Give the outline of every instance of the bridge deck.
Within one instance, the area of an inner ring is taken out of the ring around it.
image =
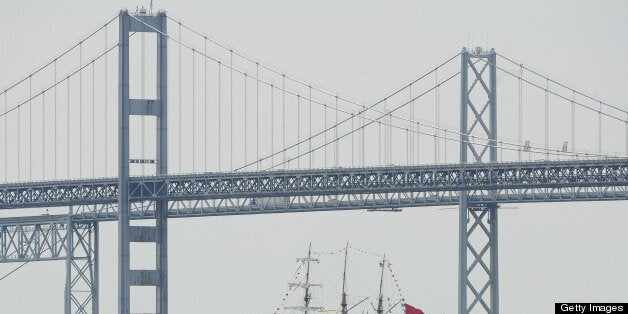
[[[396,166],[365,168],[349,168],[277,171],[212,173],[133,177],[130,181],[130,202],[165,200],[173,202],[199,200],[260,199],[283,197],[358,195],[368,195],[384,193],[420,193],[439,192],[500,190],[502,194],[518,190],[602,187],[620,187],[611,189],[622,192],[628,184],[628,157],[618,159],[500,163],[462,164],[417,166]],[[118,203],[118,183],[117,178],[0,184],[0,209],[108,204]]]

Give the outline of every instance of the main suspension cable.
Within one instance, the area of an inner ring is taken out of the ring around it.
[[[118,18],[117,14],[92,32],[87,35],[83,37],[77,42],[69,48],[64,51],[42,66],[38,68],[33,71],[28,75],[12,84],[4,88],[0,94],[6,93],[27,80],[31,77],[34,76],[45,69],[51,65],[55,64],[58,60],[66,55],[78,47],[82,43],[86,41],[103,29],[104,29],[113,21]]]
[[[501,71],[513,77],[521,79],[522,81],[543,91],[547,89],[541,86],[510,71],[496,65],[487,60],[481,59],[482,61],[492,65]],[[551,94],[568,102],[572,102],[572,100],[556,92],[551,90],[547,90],[548,93]],[[596,112],[600,112],[600,111],[587,105],[580,102],[573,101],[574,103],[591,111]],[[601,114],[608,117],[624,123],[627,121],[617,117],[616,117],[607,113],[601,112]],[[551,81],[549,78],[546,80]],[[621,110],[622,109],[616,109]]]
[[[93,59],[89,62],[66,75],[64,79],[56,82],[49,86],[43,89],[39,92],[20,102],[16,105],[5,111],[0,114],[0,118],[18,109],[24,105],[28,103],[34,99],[53,89],[58,85],[62,83],[63,81],[68,80],[83,69],[91,64],[91,63],[96,61],[107,54],[114,49],[118,47],[118,44],[112,46],[106,51],[102,53]]]
[[[628,115],[628,110],[620,108],[602,101],[601,100],[570,87],[565,84],[551,78],[546,75],[542,74],[537,71],[531,69],[531,68],[523,66],[523,63],[517,62],[510,58],[502,54],[498,53],[496,54],[509,62],[514,64],[534,74],[551,82],[552,83],[562,87],[586,98],[595,102],[598,102],[605,106],[612,108]]]

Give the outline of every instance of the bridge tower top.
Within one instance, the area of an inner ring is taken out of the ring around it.
[[[480,47],[472,49],[463,48],[461,54],[461,91],[460,114],[460,160],[463,164],[468,162],[468,153],[471,152],[473,162],[497,162],[497,119],[496,80],[496,53],[494,49],[486,50]],[[489,138],[487,142],[476,143],[472,138]],[[476,66],[475,59],[484,59],[483,66]],[[479,88],[480,92],[473,92]],[[488,152],[488,158],[486,158],[486,152]],[[488,74],[485,73],[488,68]]]

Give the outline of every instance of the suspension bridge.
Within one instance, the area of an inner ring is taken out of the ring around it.
[[[628,110],[578,90],[491,49],[465,48],[374,103],[364,103],[315,86],[222,44],[187,23],[164,12],[122,11],[43,65],[0,92],[4,104],[1,116],[3,182],[0,186],[0,209],[21,213],[23,209],[47,209],[46,215],[33,215],[31,210],[14,217],[0,218],[0,263],[19,263],[16,271],[26,263],[66,260],[65,313],[99,313],[99,224],[114,221],[118,223],[118,313],[131,313],[130,287],[155,286],[155,312],[168,313],[168,218],[419,207],[459,205],[459,313],[499,313],[498,215],[500,204],[628,200]],[[155,243],[155,269],[131,269],[131,243]]]

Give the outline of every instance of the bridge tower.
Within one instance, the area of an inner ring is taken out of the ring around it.
[[[118,222],[119,252],[118,286],[119,290],[118,314],[130,314],[130,286],[152,286],[156,288],[156,313],[163,314],[168,313],[168,303],[167,276],[168,272],[167,255],[167,201],[156,201],[155,206],[155,226],[135,226],[130,224],[129,173],[130,169],[129,142],[129,124],[131,115],[154,116],[156,120],[156,160],[139,160],[139,162],[156,163],[156,174],[167,174],[167,27],[167,19],[165,11],[153,15],[142,11],[132,16],[124,9],[119,15],[119,143],[119,196],[118,200],[119,214]],[[131,32],[154,32],[157,36],[156,89],[156,99],[130,99],[129,89],[129,37]],[[156,268],[151,270],[142,270],[130,269],[130,246],[131,242],[142,242],[155,243],[156,251]]]
[[[469,203],[468,191],[461,191],[459,207],[459,314],[476,313],[499,314],[498,276],[498,220],[496,203]],[[460,153],[460,163],[477,162],[497,162],[496,67],[496,54],[494,50],[486,51],[479,47],[471,51],[463,48],[461,55],[461,101],[460,128],[461,132]],[[497,191],[490,191],[491,195]]]

